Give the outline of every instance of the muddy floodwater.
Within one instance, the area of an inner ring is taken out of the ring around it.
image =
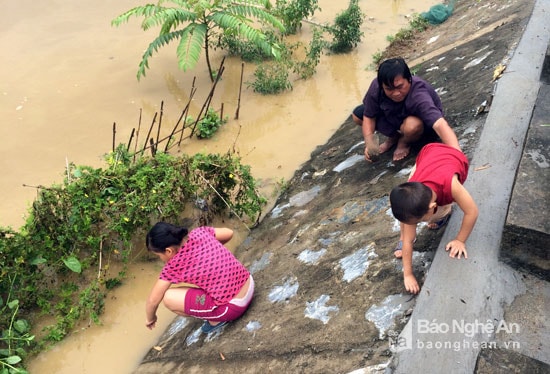
[[[0,136],[4,141],[0,151],[0,226],[22,226],[29,205],[36,196],[36,186],[61,182],[67,162],[102,167],[104,154],[111,150],[113,124],[116,123],[116,142],[125,143],[138,123],[141,111],[142,123],[148,126],[164,102],[163,129],[171,131],[188,99],[193,78],[198,89],[191,106],[190,115],[198,113],[211,87],[204,64],[187,74],[177,69],[174,46],[164,47],[151,61],[146,77],[137,82],[136,71],[143,52],[159,30],[142,31],[137,19],[117,28],[110,26],[112,18],[141,3],[134,1],[20,1],[4,3],[0,19],[0,43],[4,51],[0,72]],[[353,53],[337,56],[323,55],[315,78],[305,81],[294,81],[292,91],[276,96],[263,96],[246,89],[242,93],[238,120],[233,119],[238,102],[241,61],[235,58],[226,59],[224,76],[217,88],[213,103],[217,109],[222,105],[230,121],[222,127],[213,139],[187,142],[176,152],[225,152],[232,147],[241,155],[243,163],[251,165],[253,175],[262,181],[263,191],[270,195],[281,180],[289,179],[317,145],[324,144],[360,101],[374,74],[369,68],[373,54],[385,48],[388,37],[407,25],[411,14],[428,10],[437,1],[427,0],[371,0],[358,2],[366,16],[363,26],[364,40]],[[130,268],[128,281],[108,298],[101,325],[80,330],[53,349],[40,355],[29,363],[30,373],[130,373],[170,322],[173,316],[162,308],[159,312],[160,325],[152,332],[143,327],[143,307],[145,298],[162,264],[133,263]],[[310,21],[317,23],[331,22],[348,2],[319,0],[321,10]],[[254,67],[245,63],[244,81],[251,81]],[[312,31],[306,22],[297,38],[307,38]],[[217,67],[223,56],[218,52],[213,55],[213,64]]]

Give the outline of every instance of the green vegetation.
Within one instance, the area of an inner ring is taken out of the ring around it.
[[[289,71],[286,62],[276,61],[274,62],[261,64],[256,69],[254,73],[255,81],[246,83],[248,86],[253,88],[255,92],[263,94],[275,94],[292,89],[292,84],[289,79]]]
[[[428,21],[419,14],[414,14],[411,19],[407,27],[401,29],[393,36],[388,36],[387,39],[391,44],[396,43],[401,43],[406,42],[412,39],[416,34],[421,32],[427,29],[430,25]]]
[[[401,46],[406,47],[408,42],[414,38],[416,34],[421,33],[431,26],[428,21],[419,14],[413,14],[412,18],[407,26],[401,29],[393,36],[387,36],[387,39],[390,43],[390,49],[397,49],[394,47]],[[374,65],[377,66],[384,60],[393,57],[398,57],[396,56],[390,56],[385,52],[381,52],[379,51],[372,56]]]
[[[360,29],[364,16],[358,4],[358,0],[350,0],[348,8],[337,16],[334,25],[318,25],[307,48],[300,43],[290,45],[283,40],[286,35],[295,34],[301,27],[303,22],[319,9],[318,0],[276,0],[274,8],[268,0],[212,1],[159,0],[157,4],[149,4],[136,7],[118,16],[112,21],[112,25],[119,26],[133,17],[144,17],[141,26],[144,31],[156,26],[161,28],[159,36],[152,41],[143,55],[137,73],[138,81],[149,67],[149,59],[160,48],[179,38],[177,54],[180,69],[187,71],[196,67],[203,49],[206,57],[206,62],[211,80],[215,81],[216,73],[212,68],[210,58],[210,49],[222,49],[233,55],[239,56],[245,61],[257,63],[254,82],[249,84],[255,91],[264,94],[274,94],[292,89],[291,70],[300,79],[308,79],[314,75],[324,48],[334,53],[342,53],[349,52],[358,45],[363,35]],[[301,47],[305,49],[305,59],[301,62],[294,57],[294,52]],[[323,39],[324,32],[331,34],[332,42],[328,42]],[[168,3],[173,3],[173,7],[164,6]]]
[[[200,154],[176,157],[158,151],[153,158],[140,157],[135,162],[123,144],[106,156],[107,165],[106,169],[69,165],[66,177],[62,184],[49,187],[38,186],[38,196],[23,227],[17,232],[9,228],[0,228],[0,329],[2,336],[0,343],[0,373],[10,373],[23,367],[22,361],[28,351],[36,351],[62,339],[80,322],[99,323],[107,291],[124,281],[127,263],[137,256],[135,240],[140,240],[151,224],[159,220],[178,222],[185,212],[194,211],[198,222],[208,223],[214,215],[226,215],[246,219],[250,226],[257,223],[266,200],[260,196],[248,166],[241,164],[239,158],[229,153],[224,155]],[[38,314],[46,316],[54,322],[47,326],[37,339],[29,335],[30,325],[27,320]],[[111,268],[121,269],[113,274]]]
[[[251,0],[231,1],[225,0],[213,1],[159,0],[157,4],[149,4],[136,7],[118,16],[112,21],[112,25],[118,26],[126,22],[132,17],[144,17],[140,27],[145,31],[155,26],[161,26],[159,36],[152,41],[142,57],[137,74],[138,80],[145,75],[145,71],[149,66],[149,58],[162,47],[178,39],[177,54],[180,69],[186,71],[193,68],[197,65],[202,49],[204,49],[210,77],[213,82],[215,75],[210,62],[209,50],[210,46],[220,35],[227,34],[237,35],[244,38],[257,47],[269,56],[278,57],[278,45],[269,43],[261,29],[253,27],[253,19],[261,24],[271,26],[284,33],[284,27],[280,20],[269,12],[270,4],[269,0]],[[163,6],[171,2],[173,6]]]
[[[318,28],[313,28],[313,37],[310,42],[309,46],[305,49],[306,57],[303,61],[295,62],[293,68],[295,73],[302,79],[308,79],[312,77],[316,72],[316,67],[320,62],[320,58],[324,48],[327,46],[327,42],[323,39],[322,35],[322,31]]]
[[[333,40],[329,47],[330,50],[334,53],[345,53],[350,51],[356,47],[360,42],[363,34],[360,30],[362,24],[365,17],[358,4],[358,0],[350,0],[348,8],[335,17],[335,22],[333,26],[328,27],[328,31],[332,34]]]
[[[205,116],[197,123],[196,132],[198,138],[203,139],[211,138],[219,128],[223,124],[228,121],[228,117],[222,118],[220,116],[213,108],[209,108]]]
[[[341,53],[348,52],[357,47],[363,35],[360,30],[364,17],[358,5],[358,0],[351,0],[347,9],[336,17],[334,26],[327,26],[319,25],[313,28],[313,35],[308,46],[298,43],[291,46],[280,43],[281,49],[287,53],[281,53],[280,60],[273,63],[261,63],[256,69],[254,74],[255,80],[247,84],[257,92],[263,94],[275,94],[292,89],[291,79],[289,69],[300,79],[309,79],[315,74],[321,55],[326,48],[333,53]],[[300,1],[291,3],[284,1],[277,1],[278,7],[283,6],[285,10],[277,14],[298,14],[302,17],[312,14],[318,8],[316,2]],[[300,20],[293,25],[289,25],[289,21],[285,19],[287,29],[293,30],[301,24],[301,18],[296,17],[295,21]],[[305,59],[300,60],[295,57],[295,53],[298,48],[304,48]],[[332,35],[332,42],[326,41],[322,36],[326,32]],[[303,10],[302,14],[297,10],[298,8]]]
[[[318,5],[318,0],[276,0],[275,8],[273,12],[275,16],[279,17],[282,21],[285,27],[287,34],[295,34],[302,25],[302,21],[307,18],[314,15],[316,10],[321,10]]]
[[[228,33],[224,33],[220,39],[217,47],[226,50],[231,55],[236,56],[240,56],[241,59],[248,62],[254,62],[258,63],[267,60],[272,60],[273,56],[264,52],[264,51],[256,45],[250,43],[245,39],[236,35]],[[279,56],[287,52],[284,40],[282,34],[278,34],[273,31],[265,31],[264,33],[267,42],[278,46],[279,50]]]

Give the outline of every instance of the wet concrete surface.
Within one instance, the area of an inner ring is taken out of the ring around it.
[[[503,237],[501,257],[503,261],[517,267],[522,267],[527,271],[550,282],[550,252],[547,247],[550,242],[550,212],[548,205],[550,194],[548,186],[550,178],[550,46],[547,51],[541,74],[541,84],[527,136],[521,161],[517,173]]]
[[[547,310],[549,300],[548,283],[517,266],[513,267],[499,261],[499,248],[522,148],[515,150],[499,137],[511,138],[509,133],[493,128],[495,121],[505,123],[512,121],[501,108],[512,105],[507,100],[518,100],[523,85],[532,85],[530,72],[518,83],[513,75],[506,84],[492,78],[498,64],[507,64],[510,72],[524,68],[523,62],[516,70],[512,57],[532,16],[532,7],[548,15],[548,0],[479,2],[472,0],[457,3],[454,15],[443,25],[428,31],[405,49],[394,48],[393,52],[413,62],[415,73],[431,82],[441,95],[447,118],[455,130],[465,152],[472,161],[468,185],[480,207],[480,219],[468,243],[470,258],[466,261],[449,260],[440,245],[458,230],[461,212],[455,212],[445,231],[433,231],[420,227],[413,260],[414,271],[423,289],[417,297],[405,293],[400,261],[394,259],[392,251],[398,238],[398,225],[389,212],[388,194],[392,187],[406,180],[418,148],[404,161],[392,163],[391,153],[383,154],[377,163],[369,164],[361,159],[363,149],[361,131],[348,118],[326,144],[320,145],[294,176],[272,210],[236,251],[237,256],[251,269],[256,283],[256,296],[248,312],[240,319],[228,325],[218,334],[207,336],[199,334],[200,321],[178,317],[143,360],[135,373],[257,373],[261,372],[306,373],[450,372],[471,373],[528,372],[535,367],[546,369],[549,362]],[[451,325],[462,320],[463,334],[432,334],[433,342],[442,338],[466,340],[470,346],[439,348],[415,347],[400,346],[403,337],[411,338],[412,324],[433,320]],[[520,97],[532,102],[516,114],[527,117],[527,124],[509,127],[528,128],[538,90]],[[548,41],[548,28],[543,27],[538,37]],[[531,65],[540,69],[540,64],[527,53]],[[492,106],[479,110],[480,105],[492,99]],[[499,92],[506,92],[505,100],[498,97]],[[498,90],[512,84],[514,89]]]

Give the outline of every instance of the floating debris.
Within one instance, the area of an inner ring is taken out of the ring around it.
[[[369,261],[379,256],[375,253],[375,247],[374,243],[370,243],[367,247],[363,248],[344,258],[339,261],[339,265],[344,271],[343,280],[348,282],[348,283],[364,274],[370,264]]]
[[[326,306],[326,304],[330,299],[330,295],[322,294],[316,301],[310,302],[306,302],[305,317],[322,321],[325,324],[327,324],[330,318],[328,314],[332,312],[338,313],[339,309],[337,306]]]

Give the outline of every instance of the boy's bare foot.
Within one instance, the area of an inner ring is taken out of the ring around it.
[[[397,161],[401,160],[405,158],[409,155],[410,151],[410,145],[404,142],[399,141],[396,149],[393,155],[393,161]]]
[[[380,154],[387,152],[387,151],[393,147],[393,145],[397,143],[398,139],[399,138],[387,138],[387,140],[381,144],[380,145],[379,150]]]

